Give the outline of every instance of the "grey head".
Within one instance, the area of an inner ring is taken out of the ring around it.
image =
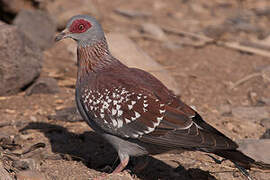
[[[96,19],[88,15],[76,15],[71,18],[68,22],[66,28],[60,33],[56,36],[55,41],[59,41],[65,38],[71,38],[75,40],[78,44],[80,46],[82,46],[91,45],[104,39],[104,34],[103,30],[101,26]]]

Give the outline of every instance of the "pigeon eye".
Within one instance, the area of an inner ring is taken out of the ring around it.
[[[82,24],[81,23],[78,27],[79,30],[83,30],[84,29],[84,25]]]
[[[88,30],[92,26],[90,22],[83,19],[80,19],[73,21],[69,28],[69,31],[72,33],[82,33]]]

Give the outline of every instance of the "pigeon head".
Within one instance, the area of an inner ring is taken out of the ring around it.
[[[76,15],[71,18],[68,22],[66,28],[60,33],[56,36],[55,41],[59,41],[65,38],[71,38],[75,40],[78,44],[84,46],[88,45],[92,45],[93,43],[101,41],[104,37],[104,33],[102,28],[95,18],[92,17],[87,15]]]

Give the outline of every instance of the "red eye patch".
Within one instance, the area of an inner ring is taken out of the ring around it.
[[[69,31],[73,33],[82,33],[86,31],[92,26],[91,23],[83,19],[79,19],[74,21],[73,22],[69,28]]]

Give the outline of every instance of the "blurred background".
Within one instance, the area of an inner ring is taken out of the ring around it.
[[[15,179],[38,179],[42,180],[65,179],[90,179],[110,170],[109,166],[115,167],[117,155],[112,148],[91,130],[82,120],[76,109],[74,98],[77,66],[76,61],[76,43],[68,39],[54,44],[54,38],[57,33],[64,29],[68,19],[77,14],[88,14],[94,16],[103,26],[112,54],[128,66],[141,68],[153,74],[178,95],[185,102],[195,108],[209,123],[240,144],[240,148],[246,153],[256,159],[270,163],[270,82],[270,2],[266,0],[177,0],[71,0],[0,0],[0,178]],[[121,175],[115,175],[110,179],[160,179],[209,180],[246,179],[229,161],[218,165],[204,153],[194,152],[179,153],[157,155],[151,158],[151,164],[139,173],[132,167],[141,160],[135,158]],[[259,180],[269,180],[270,172],[252,170],[249,174]]]

